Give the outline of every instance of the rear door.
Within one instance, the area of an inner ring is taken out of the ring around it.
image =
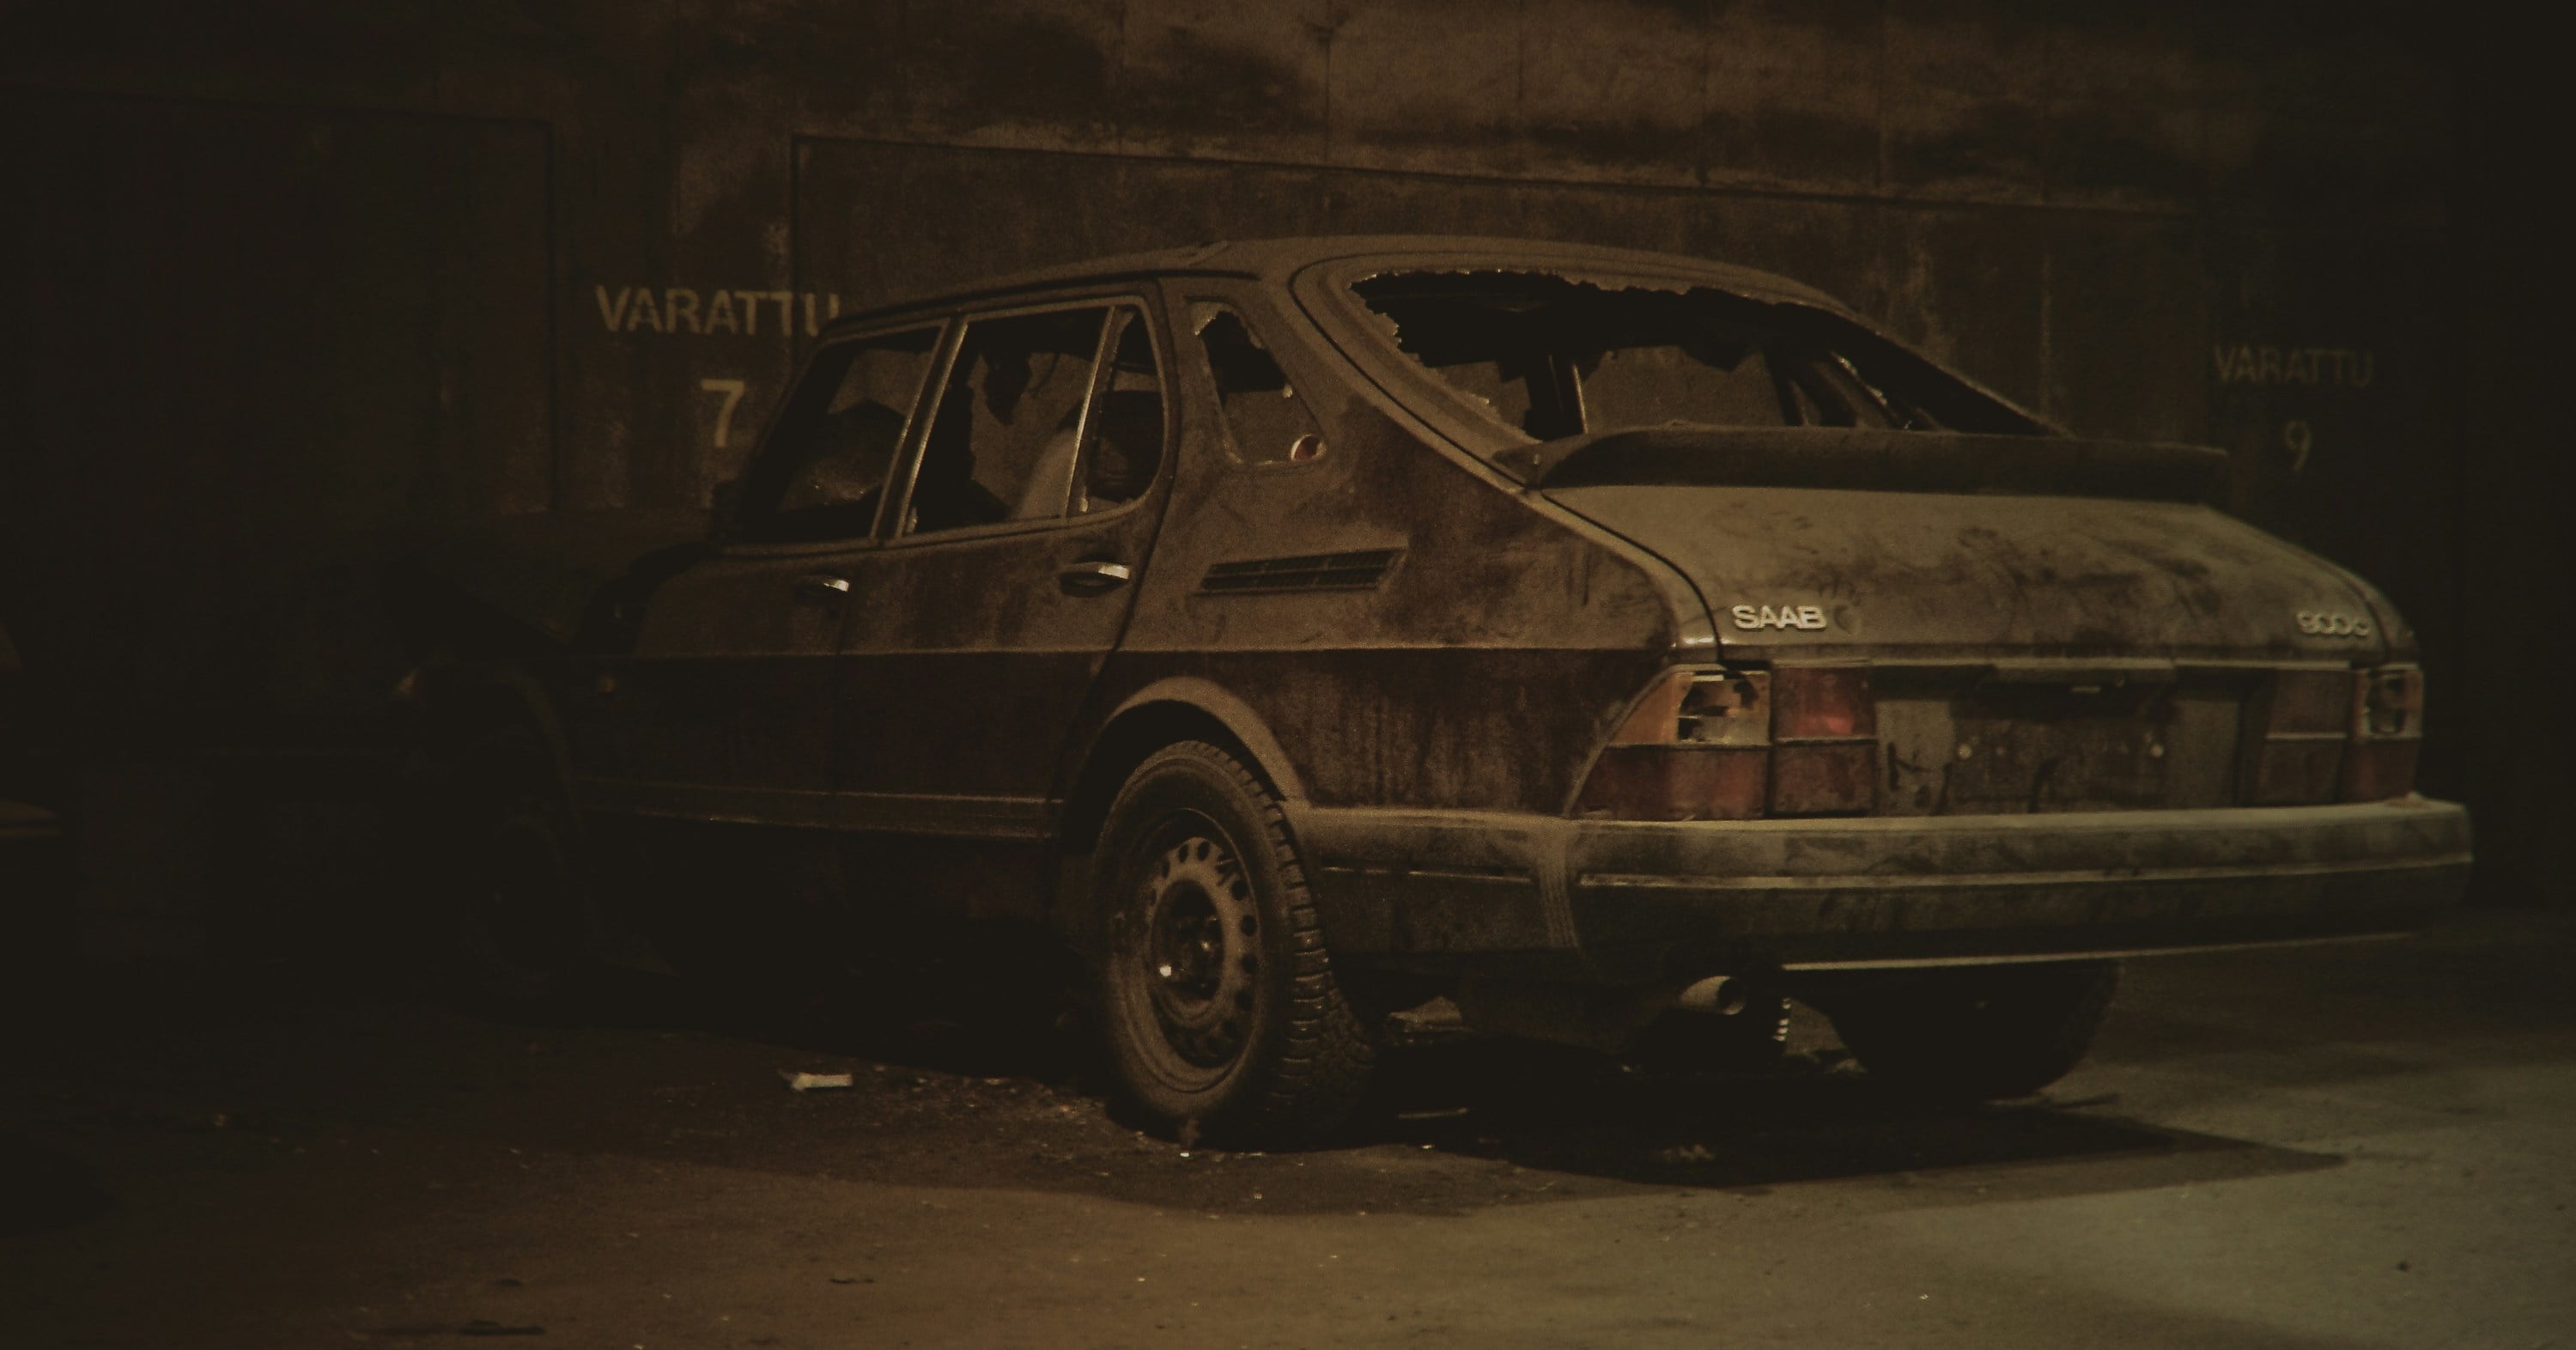
[[[963,837],[1038,838],[1050,831],[1058,761],[1108,654],[1121,638],[1168,492],[1172,411],[1165,383],[1169,347],[1149,302],[1121,294],[970,314],[939,382],[911,478],[880,549],[855,562],[855,613],[842,642],[835,754],[843,770],[845,826]]]

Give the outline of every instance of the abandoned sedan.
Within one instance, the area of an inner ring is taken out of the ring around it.
[[[554,648],[424,671],[422,699],[472,723],[482,800],[474,931],[499,969],[534,973],[573,950],[593,917],[576,858],[653,856],[657,836],[716,827],[827,858],[841,904],[1028,921],[1078,954],[1114,1081],[1152,1115],[1245,1138],[1314,1137],[1354,1108],[1388,1015],[1444,995],[1479,1029],[1622,1049],[1650,1025],[1804,1000],[1827,1015],[1870,1074],[1927,1091],[1989,1097],[2036,1091],[2081,1057],[2125,954],[2405,931],[2460,895],[2470,867],[2466,813],[2412,793],[2424,693],[2407,627],[2363,581],[2206,505],[2225,483],[2220,451],[2073,439],[1789,280],[1685,258],[1552,244],[1423,237],[1220,244],[1061,269],[842,320],[820,339],[707,539],[604,574]],[[721,911],[735,895],[711,881],[681,900]]]

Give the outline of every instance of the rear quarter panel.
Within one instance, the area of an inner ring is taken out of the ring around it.
[[[1678,634],[1670,578],[1484,472],[1433,448],[1361,392],[1301,323],[1249,287],[1174,285],[1170,312],[1185,316],[1192,297],[1221,298],[1247,313],[1323,422],[1328,451],[1309,465],[1248,468],[1230,459],[1206,365],[1184,323],[1181,332],[1182,443],[1174,498],[1121,649],[1106,667],[1096,708],[1114,708],[1159,682],[1198,678],[1222,687],[1262,723],[1291,762],[1283,767],[1312,803],[1561,811],[1593,751],[1629,700],[1670,657]],[[1399,552],[1379,583],[1365,589],[1209,593],[1202,585],[1215,564],[1388,548]]]

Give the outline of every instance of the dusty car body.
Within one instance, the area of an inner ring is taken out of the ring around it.
[[[856,903],[931,903],[1050,926],[1083,955],[1126,1089],[1163,1116],[1292,1134],[1326,1126],[1354,1100],[1377,1015],[1443,993],[1488,1028],[1616,1046],[1670,1007],[1731,1008],[1726,983],[1824,1006],[1875,1071],[1991,1092],[2029,1090],[2075,1062],[2121,954],[2403,931],[2460,895],[2470,861],[2466,813],[2412,793],[2423,689],[2404,620],[2363,581],[2206,505],[2226,470],[2219,451],[2077,440],[1913,352],[1829,298],[1780,278],[1692,259],[1521,241],[1329,237],[1217,245],[1056,270],[844,319],[823,337],[709,538],[584,593],[546,651],[430,676],[448,703],[519,721],[565,809],[520,831],[611,821],[722,822],[838,841]]]

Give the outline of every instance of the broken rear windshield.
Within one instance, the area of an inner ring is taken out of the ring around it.
[[[1399,271],[1364,278],[1353,289],[1369,308],[1392,323],[1396,347],[1508,426],[1540,441],[1582,434],[1671,426],[1761,427],[1822,426],[2031,434],[2042,429],[2033,419],[1859,325],[1818,309],[1760,301],[1705,287],[1577,280],[1541,271]]]

